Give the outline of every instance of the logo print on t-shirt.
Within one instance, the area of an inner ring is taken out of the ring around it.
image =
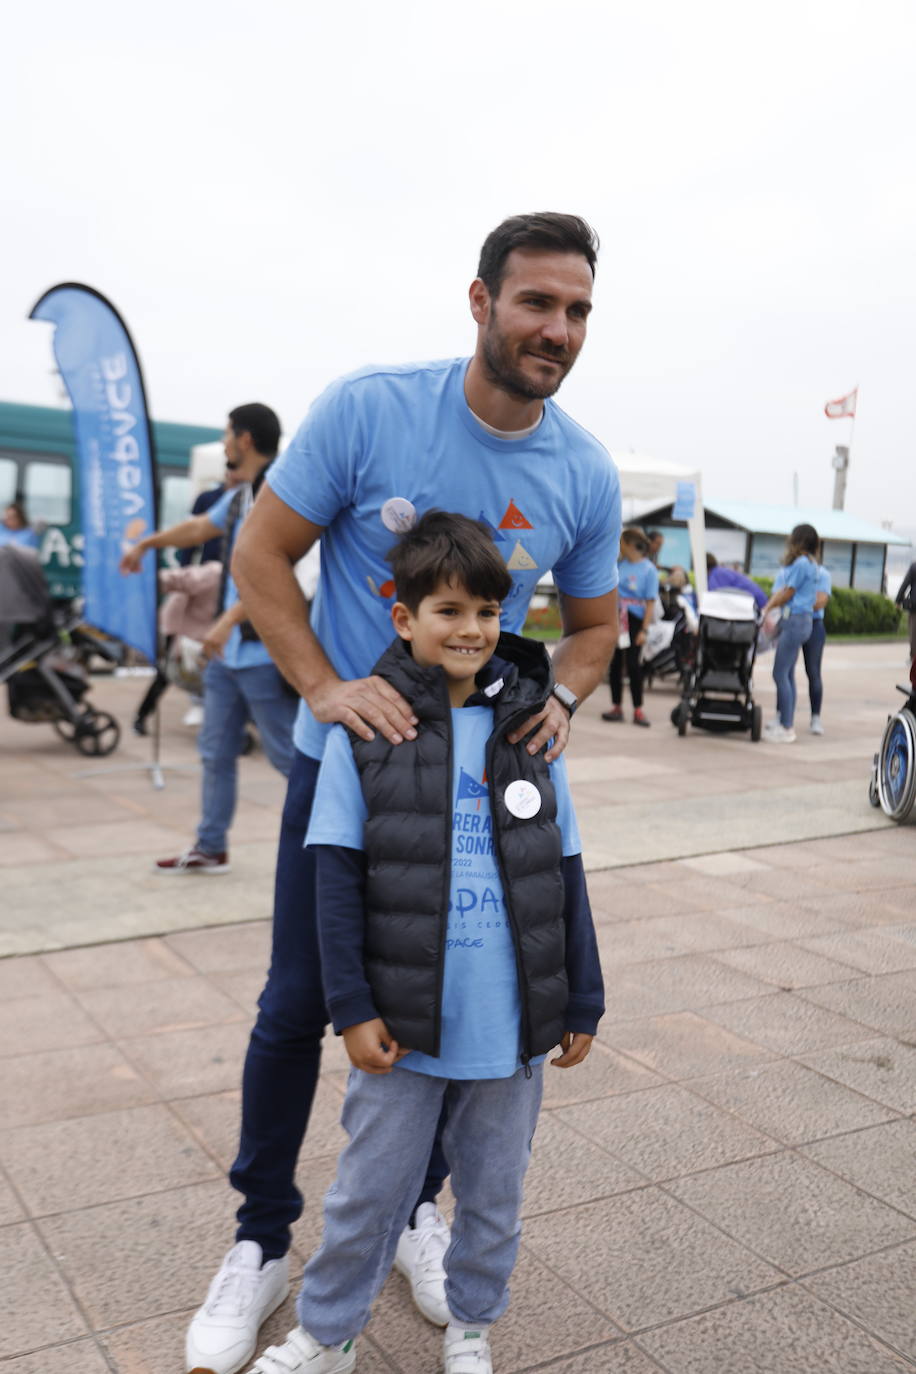
[[[366,581],[373,595],[384,600],[392,599],[395,595],[395,584],[392,579],[388,579],[379,586],[371,575],[367,575]]]
[[[532,571],[537,569],[538,565],[533,557],[524,547],[520,541],[516,541],[514,548],[507,562],[507,568],[511,571]]]
[[[456,803],[468,800],[477,800],[479,810],[479,800],[488,796],[487,782],[485,769],[482,781],[478,781],[461,766],[457,794]]]
[[[483,511],[481,511],[478,518],[479,522],[485,526],[494,542],[499,543],[506,541],[506,536],[499,531],[487,518]]]
[[[534,527],[511,499],[500,523],[499,529],[511,529],[515,530],[526,529],[530,530]]]

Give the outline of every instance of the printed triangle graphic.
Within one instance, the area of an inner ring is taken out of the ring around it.
[[[538,566],[533,557],[529,554],[520,541],[517,541],[507,564],[507,568],[511,571],[528,571],[537,570]]]
[[[530,530],[534,528],[516,505],[511,499],[503,517],[500,523],[500,529],[526,529]]]
[[[490,534],[493,541],[498,543],[506,541],[506,537],[488,520],[483,511],[481,511],[478,519],[486,528]]]

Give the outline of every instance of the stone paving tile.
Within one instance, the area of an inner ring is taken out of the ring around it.
[[[783,1143],[797,1144],[896,1119],[893,1112],[797,1063],[784,1061],[759,1065],[692,1081],[691,1090]]]
[[[897,1208],[912,1217],[916,1217],[916,1122],[909,1118],[810,1144],[804,1147],[801,1153],[846,1179],[862,1190]]]
[[[710,1305],[766,1287],[780,1280],[779,1272],[659,1189],[650,1188],[531,1219],[524,1228],[522,1246],[540,1257],[562,1279],[627,1332],[684,1316]]]
[[[182,977],[177,979],[165,979],[138,987],[134,985],[80,990],[75,994],[84,1009],[113,1037],[136,1036],[178,1031],[242,1020],[244,1014],[236,1002],[226,996],[203,977]]]
[[[754,1129],[719,1110],[674,1083],[609,1100],[588,1103],[561,1110],[560,1119],[654,1182],[706,1169],[713,1169],[729,1161],[747,1158],[778,1149],[777,1144]]]
[[[177,1187],[217,1176],[217,1168],[164,1106],[154,1105],[0,1132],[0,1157],[33,1216],[73,1210],[101,1203]]]
[[[186,1123],[196,1138],[228,1171],[237,1153],[241,1112],[241,1091],[235,1090],[180,1099],[170,1105],[177,1116]],[[300,1158],[304,1160],[331,1153],[337,1154],[346,1142],[346,1135],[339,1123],[343,1095],[323,1077],[319,1081]]]
[[[916,1244],[907,1244],[865,1258],[807,1279],[804,1287],[854,1320],[916,1362],[916,1325],[913,1296],[916,1291]]]
[[[3,1104],[3,1124],[9,1127],[34,1124],[140,1105],[156,1099],[156,1091],[114,1046],[98,1044],[71,1049],[24,1055],[0,1060],[0,1100]]]
[[[162,1193],[115,1202],[45,1218],[35,1222],[95,1330],[142,1321],[184,1308],[201,1300],[233,1234],[234,1196],[223,1179]],[[117,1238],[116,1255],[112,1254],[112,1236]]]
[[[0,959],[0,1000],[4,1003],[23,998],[35,997],[60,990],[58,985],[46,969],[41,958],[36,956],[25,956],[13,959]]]
[[[246,1019],[229,1024],[213,1025],[123,1040],[121,1047],[133,1064],[150,1079],[159,1095],[165,1098],[187,1097],[223,1091],[239,1086],[250,1027]]]
[[[774,941],[781,940],[796,940],[802,937],[833,933],[848,928],[849,923],[840,918],[828,904],[821,910],[814,911],[802,905],[772,899],[769,904],[747,907],[730,907],[719,910],[717,914],[734,922],[745,925]]]
[[[190,930],[168,936],[166,942],[167,946],[203,974],[245,972],[255,968],[266,974],[270,953],[270,923],[263,921],[253,921],[227,928]]]
[[[798,905],[812,915],[819,915],[834,923],[835,928],[842,926],[850,927],[895,925],[912,915],[912,894],[910,889],[896,889],[883,892],[837,892],[826,898],[801,898]],[[831,933],[826,931],[811,931],[811,934]]]
[[[646,1177],[623,1163],[567,1125],[561,1113],[542,1112],[534,1139],[532,1158],[525,1180],[523,1215],[527,1217],[549,1211],[554,1211],[646,1185]]]
[[[868,1038],[870,1029],[861,1023],[827,1010],[802,997],[799,993],[781,993],[710,1007],[706,1013],[709,1019],[779,1054],[793,1055]],[[804,989],[806,995],[819,989]]]
[[[142,819],[133,818],[107,824],[98,823],[50,828],[45,832],[49,843],[65,853],[77,858],[104,857],[112,853],[136,855],[167,853],[175,844],[175,831]]]
[[[863,1256],[867,1253],[916,1237],[916,1223],[797,1155],[785,1153],[737,1163],[667,1184],[665,1189],[695,1209],[729,1235],[794,1276]]]
[[[817,942],[813,941],[802,946],[784,941],[768,944],[759,944],[749,948],[717,951],[715,957],[727,966],[739,969],[785,991],[830,982],[847,981],[857,976],[856,969],[833,958],[823,957],[820,953],[808,952]]]
[[[94,1341],[82,1340],[77,1342],[49,1347],[31,1354],[20,1355],[4,1362],[4,1374],[109,1374],[109,1367]]]
[[[88,1334],[87,1328],[63,1280],[29,1223],[4,1228],[0,1251],[0,1289],[4,1296],[4,1318],[0,1325],[0,1358],[31,1351],[38,1347],[74,1340]]]
[[[697,1010],[759,996],[768,987],[762,981],[740,971],[729,969],[708,955],[691,954],[646,962],[629,967],[621,975],[614,972],[605,975],[607,1008],[605,1022],[639,1019],[674,1012]]]
[[[661,917],[668,917],[675,911],[681,914],[703,910],[703,906],[685,894],[679,903],[673,903],[669,893],[650,883],[631,882],[611,895],[595,899],[592,894],[593,878],[588,874],[589,895],[599,921],[606,920],[612,925],[624,921],[650,920]]]
[[[0,1003],[0,1055],[5,1056],[97,1043],[105,1038],[103,1033],[69,995],[56,991]]]
[[[916,1113],[916,1049],[895,1039],[879,1037],[842,1047],[801,1056],[802,1061],[810,1067],[883,1104],[903,1113]]]
[[[132,985],[191,976],[195,970],[160,938],[67,950],[43,956],[42,965],[71,990],[79,990]]]
[[[715,877],[752,873],[759,877],[770,871],[765,863],[749,856],[746,852],[730,851],[695,857],[680,861],[684,868]]]
[[[606,1035],[614,1046],[654,1071],[669,1078],[682,1079],[697,1077],[740,1064],[770,1059],[772,1052],[729,1031],[693,1012],[685,1012],[609,1026]]]
[[[916,967],[916,943],[912,944],[888,934],[888,927],[878,927],[866,930],[813,938],[802,941],[802,949],[844,962],[860,972],[880,974],[902,971]],[[889,929],[899,930],[900,926]]]
[[[7,1179],[0,1172],[0,1226],[5,1226],[11,1223],[18,1222],[26,1219],[26,1215]]]
[[[530,1370],[544,1370],[546,1374],[654,1374],[665,1373],[658,1365],[634,1345],[628,1342],[624,1344],[608,1345],[594,1348],[570,1359],[551,1364],[548,1369],[542,1364],[529,1366]]]
[[[637,1090],[661,1083],[659,1077],[631,1059],[626,1058],[607,1046],[602,1039],[593,1043],[592,1049],[584,1063],[569,1069],[552,1069],[549,1058],[545,1067],[543,1104],[545,1109],[608,1097]],[[603,1022],[599,1026],[599,1036],[603,1035]]]
[[[53,845],[38,837],[16,831],[0,833],[0,867],[19,865],[45,865],[57,863],[64,856],[60,850]]]
[[[786,1286],[691,1318],[641,1336],[641,1343],[674,1374],[757,1374],[814,1374],[814,1370],[832,1374],[900,1374],[913,1368],[816,1298],[794,1286]]]
[[[809,1002],[858,1021],[862,1024],[885,1035],[895,1036],[907,1041],[916,1039],[916,971],[909,970],[904,972],[863,978],[853,982],[806,989],[802,995]]]
[[[253,1026],[258,1012],[258,1000],[265,984],[265,970],[258,968],[244,972],[230,973],[216,973],[208,975],[210,982],[229,998],[241,1009],[249,1023]]]

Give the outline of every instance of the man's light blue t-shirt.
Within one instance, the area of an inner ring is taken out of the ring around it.
[[[322,573],[310,623],[337,673],[345,680],[367,676],[390,641],[394,589],[386,556],[407,522],[433,508],[460,512],[487,523],[514,579],[503,608],[502,629],[521,633],[536,583],[551,569],[559,590],[574,598],[592,598],[615,589],[620,527],[620,487],[616,470],[603,446],[548,399],[538,428],[526,438],[506,441],[488,433],[469,410],[463,390],[468,358],[387,368],[369,368],[333,383],[315,402],[288,449],[272,467],[266,480],[277,496],[301,516],[324,530],[321,541]],[[320,759],[329,727],[316,723],[304,701],[299,708],[294,739],[298,750]]]
[[[802,614],[811,614],[813,611],[817,580],[817,564],[806,555],[800,555],[791,564],[784,568],[781,586],[794,588],[794,594],[787,606],[789,615]]]
[[[40,544],[39,535],[29,527],[17,530],[12,530],[0,523],[0,546],[7,545],[14,545],[38,550]]]
[[[440,1077],[470,1079],[509,1077],[519,1069],[521,1052],[520,1001],[515,950],[493,849],[489,794],[485,777],[485,748],[494,723],[490,707],[474,706],[452,710],[453,740],[453,813],[451,882],[442,1001],[441,1055],[437,1058],[414,1051],[399,1062],[399,1067]],[[348,736],[341,725],[331,728],[319,776],[306,843],[362,848],[366,808]],[[581,845],[570,795],[563,755],[550,766],[564,857],[580,853]]]
[[[265,646],[258,640],[248,641],[242,639],[240,627],[235,625],[224,648],[223,661],[227,667],[238,669],[270,664],[272,660]],[[217,528],[225,532],[228,522],[229,510],[233,500],[241,490],[242,508],[240,519],[236,522],[230,547],[224,551],[225,560],[229,561],[239,528],[250,504],[250,494],[243,489],[229,489],[204,514]],[[239,595],[231,575],[227,578],[225,601],[221,611],[228,610],[239,601]]]
[[[659,592],[659,577],[655,565],[647,558],[635,561],[622,557],[618,562],[619,593],[621,610],[626,610],[635,616],[644,616],[646,611],[645,602],[655,600]]]
[[[823,565],[818,565],[817,571],[816,590],[816,595],[824,593],[829,597],[832,593],[832,576],[828,569]],[[826,605],[818,609],[814,609],[813,614],[814,619],[824,619],[826,607]]]

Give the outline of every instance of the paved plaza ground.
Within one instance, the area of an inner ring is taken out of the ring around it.
[[[509,1310],[493,1336],[498,1374],[881,1374],[916,1369],[916,853],[913,826],[896,827],[866,804],[869,763],[905,672],[903,644],[827,646],[825,736],[782,747],[695,732],[679,740],[667,720],[674,696],[662,686],[648,696],[651,731],[601,723],[602,692],[581,709],[569,755],[606,977],[608,1009],[590,1060],[577,1071],[546,1070],[547,1097],[527,1184],[522,1251]],[[183,1331],[232,1235],[233,1196],[225,1181],[237,1133],[240,1064],[267,958],[273,857],[283,787],[259,753],[245,761],[229,877],[164,879],[150,873],[150,859],[181,849],[193,835],[199,785],[192,733],[179,724],[186,700],[173,692],[163,705],[167,787],[154,792],[143,768],[149,746],[129,735],[111,759],[88,763],[50,731],[0,719],[0,954],[0,1215],[4,1320],[0,1324],[0,1369],[16,1374],[181,1374]],[[441,1339],[413,1309],[403,1278],[391,1276],[360,1346],[360,1374],[436,1374]],[[307,1201],[293,1247],[297,1271],[319,1237],[321,1199],[343,1139],[337,1120],[346,1073],[340,1042],[331,1038],[298,1177]],[[95,702],[128,722],[143,682],[105,679],[92,689]],[[291,1299],[268,1323],[264,1340],[281,1340],[295,1320]],[[772,687],[766,662],[758,670],[758,696],[771,714]]]

